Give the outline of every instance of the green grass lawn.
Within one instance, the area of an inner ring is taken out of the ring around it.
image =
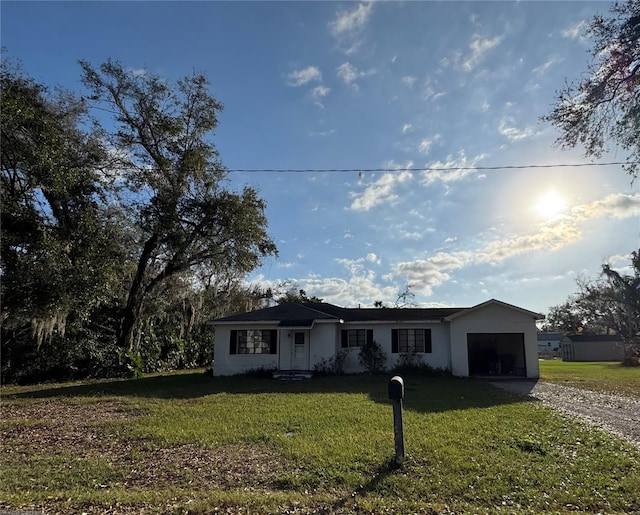
[[[406,463],[400,468],[392,467],[393,447],[392,409],[386,395],[388,376],[317,377],[309,381],[286,383],[255,377],[213,378],[195,372],[125,380],[56,386],[2,388],[2,461],[0,465],[0,508],[41,507],[60,512],[96,513],[112,510],[122,513],[210,513],[217,509],[234,513],[576,513],[640,513],[640,452],[620,439],[562,417],[537,402],[513,396],[478,380],[406,376],[405,424]]]
[[[602,392],[622,394],[640,398],[640,367],[624,367],[618,362],[566,362],[559,360],[540,360],[540,378],[545,381]]]

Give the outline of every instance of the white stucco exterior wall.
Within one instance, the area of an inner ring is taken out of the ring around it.
[[[337,342],[339,342],[339,324],[335,323],[330,324],[325,323],[321,324],[316,324],[311,331],[309,348],[310,356],[310,369],[313,370],[315,365],[321,363],[323,359],[329,359],[335,356],[337,348]]]
[[[360,325],[353,324],[345,325],[342,329],[373,329],[373,340],[379,344],[387,356],[386,368],[391,369],[397,365],[400,355],[392,353],[392,329],[431,329],[432,347],[432,353],[421,353],[417,354],[423,363],[438,369],[450,369],[451,363],[451,358],[449,342],[449,332],[447,324],[427,324],[423,323],[388,324],[368,325],[364,324]],[[345,373],[358,373],[364,371],[359,362],[359,347],[349,348],[345,366]],[[340,337],[338,333],[338,351],[340,348]]]
[[[453,319],[450,323],[451,351],[451,366],[452,374],[458,376],[469,376],[467,333],[523,333],[524,341],[526,368],[526,378],[539,378],[539,368],[537,348],[537,332],[534,317],[522,311],[497,304],[487,304]]]
[[[246,372],[247,370],[260,368],[271,369],[277,369],[278,354],[234,354],[232,356],[229,352],[230,342],[230,331],[233,329],[251,329],[254,327],[240,326],[216,326],[214,353],[213,376],[224,376],[237,374]],[[275,326],[264,325],[256,328],[265,329],[275,329]]]

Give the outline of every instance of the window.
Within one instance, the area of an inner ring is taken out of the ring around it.
[[[429,329],[392,329],[392,353],[432,353],[431,330]]]
[[[341,330],[341,347],[346,348],[357,347],[361,347],[368,343],[373,342],[373,330],[369,329],[351,329],[347,330]]]
[[[232,330],[230,333],[230,354],[277,354],[277,330],[267,330],[255,329],[253,330]]]

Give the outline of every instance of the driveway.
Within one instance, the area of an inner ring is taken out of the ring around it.
[[[522,380],[520,381],[495,381],[490,383],[494,386],[518,394],[533,397],[552,407],[572,416],[577,416],[594,425],[621,436],[640,449],[640,400],[625,396],[602,393],[539,381]]]

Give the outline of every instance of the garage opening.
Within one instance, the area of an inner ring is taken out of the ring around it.
[[[526,377],[526,365],[525,356],[524,333],[467,333],[469,368],[469,375],[484,376],[501,376]]]

